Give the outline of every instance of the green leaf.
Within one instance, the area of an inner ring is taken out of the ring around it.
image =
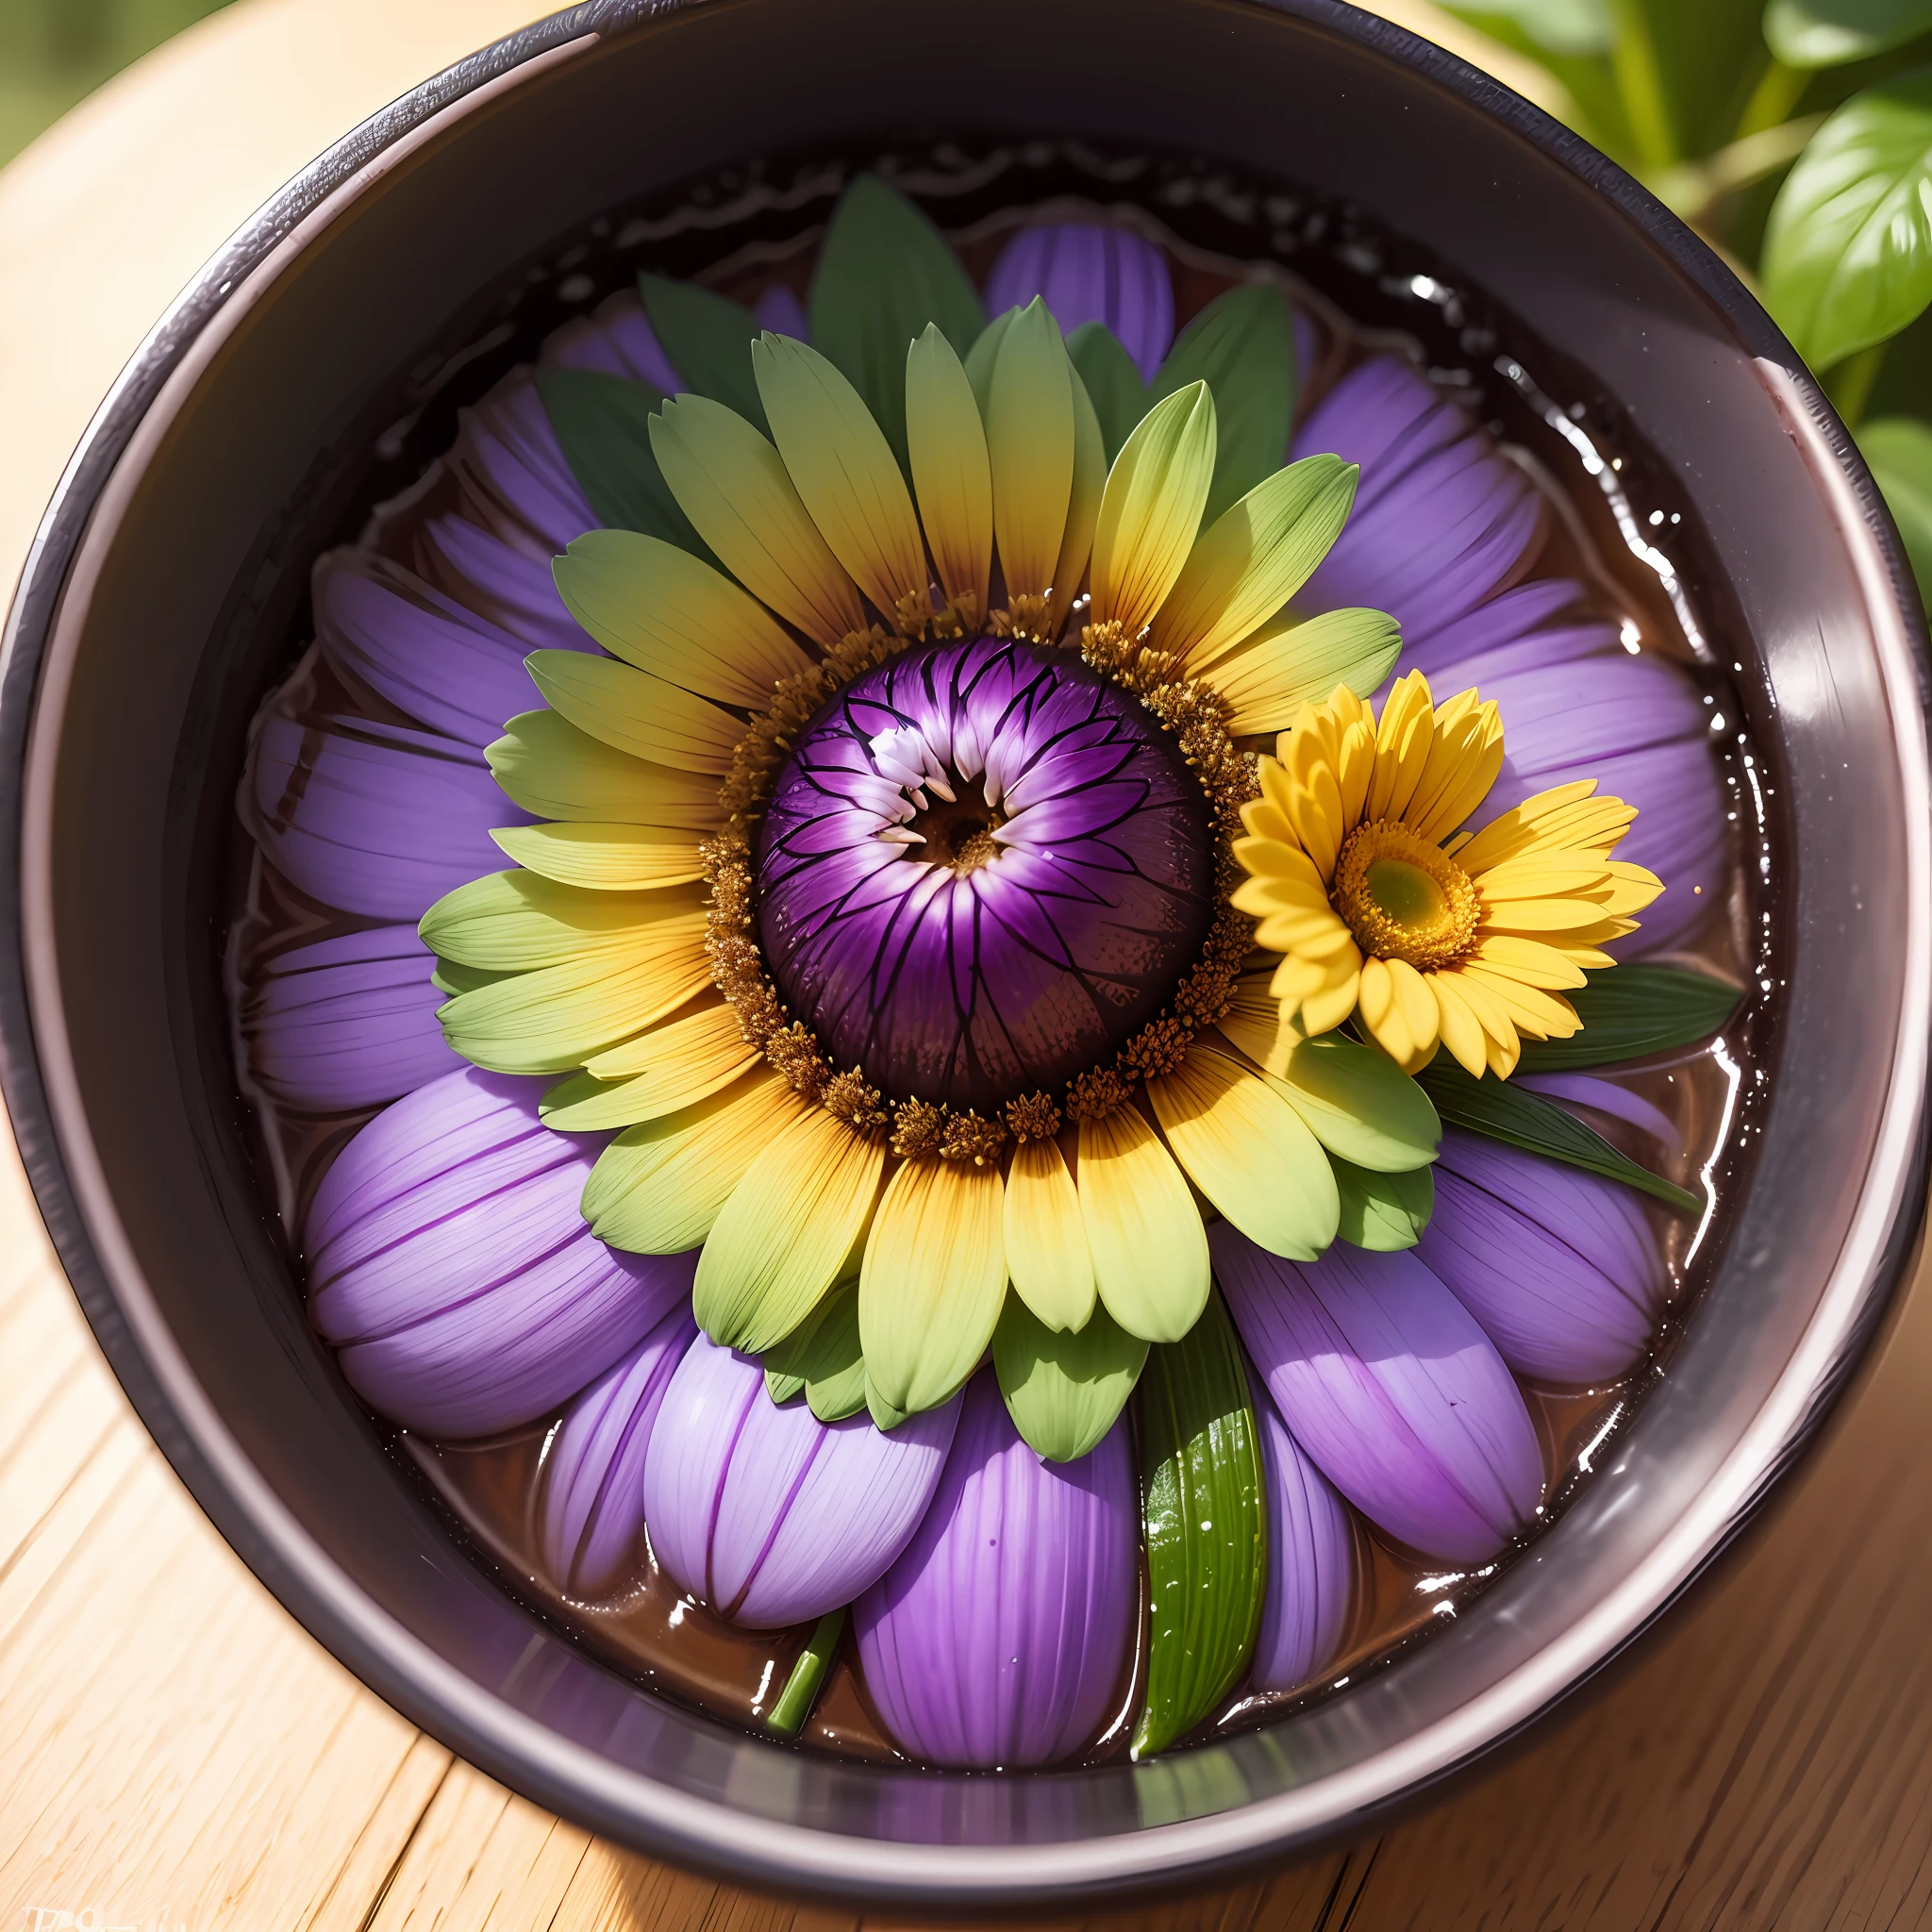
[[[1767,227],[1761,275],[1766,303],[1803,356],[1820,371],[1904,329],[1932,300],[1932,69],[1921,69],[1857,94],[1831,116],[1795,164],[1776,197]]]
[[[640,291],[650,324],[687,390],[723,403],[769,434],[763,408],[752,372],[749,348],[761,327],[750,311],[739,304],[702,287],[644,273],[639,276]]]
[[[1382,1253],[1413,1247],[1432,1215],[1435,1196],[1432,1167],[1424,1167],[1401,1174],[1379,1174],[1335,1158],[1332,1161],[1341,1203],[1339,1239],[1364,1249]]]
[[[1207,307],[1180,334],[1152,385],[1149,406],[1201,379],[1213,394],[1219,435],[1214,476],[1202,519],[1207,525],[1283,465],[1287,453],[1296,389],[1296,369],[1291,319],[1286,296],[1271,286],[1252,284],[1228,291]]]
[[[765,1722],[768,1729],[780,1735],[794,1736],[804,1724],[821,1688],[847,1620],[847,1607],[841,1607],[822,1616]]]
[[[908,347],[928,324],[935,324],[964,358],[987,323],[982,306],[967,272],[935,225],[904,196],[872,174],[855,178],[835,208],[821,251],[810,291],[809,309],[812,341],[857,387],[908,475],[905,390]]]
[[[1804,70],[1836,66],[1889,51],[1932,29],[1932,0],[1770,0],[1763,17],[1763,35],[1774,57],[1787,66]]]
[[[1259,1441],[1243,1358],[1219,1293],[1211,1295],[1200,1320],[1181,1341],[1154,1348],[1141,1382],[1141,1428],[1143,1524],[1150,1587],[1151,1626],[1146,1700],[1134,1731],[1131,1754],[1137,1761],[1168,1747],[1209,1716],[1248,1664],[1258,1625],[1266,1577],[1266,1512]]]
[[[667,541],[709,561],[715,560],[673,496],[651,448],[648,418],[665,400],[661,392],[642,382],[599,373],[562,368],[540,368],[536,378],[540,395],[569,465],[595,514],[607,525],[639,531]]]
[[[1932,425],[1914,418],[1891,417],[1866,424],[1857,432],[1857,441],[1892,514],[1919,584],[1922,599],[1932,607]]]
[[[833,1423],[866,1407],[866,1381],[859,1337],[857,1278],[835,1288],[794,1332],[766,1350],[763,1359],[769,1384],[774,1374],[805,1392],[812,1413],[821,1423]]]
[[[1096,321],[1081,325],[1066,338],[1068,352],[1088,391],[1101,426],[1106,460],[1109,466],[1148,407],[1149,393],[1130,353],[1106,325]]]
[[[1494,28],[1507,24],[1514,26],[1540,51],[1571,57],[1607,53],[1614,43],[1614,28],[1607,0],[1443,0],[1446,10],[1494,35]]]
[[[1039,1320],[1017,1293],[1008,1293],[992,1342],[994,1364],[1008,1409],[1023,1439],[1044,1459],[1069,1463],[1090,1453],[1108,1432],[1140,1377],[1150,1344],[1123,1331],[1097,1305],[1086,1324],[1076,1333],[1056,1332]]]
[[[1719,1032],[1743,997],[1740,989],[1706,974],[1664,965],[1624,965],[1588,973],[1586,987],[1566,993],[1583,1024],[1583,1030],[1564,1041],[1524,1041],[1519,1070],[1527,1073],[1566,1071],[1628,1060],[1694,1043]]]
[[[1441,1056],[1415,1077],[1428,1091],[1444,1122],[1637,1189],[1682,1211],[1700,1214],[1705,1204],[1693,1194],[1627,1158],[1565,1109],[1537,1094],[1487,1074],[1478,1082],[1446,1056]]]

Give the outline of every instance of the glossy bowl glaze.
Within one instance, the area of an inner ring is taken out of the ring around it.
[[[970,13],[884,0],[613,1],[559,14],[433,80],[350,135],[264,209],[182,298],[123,376],[61,485],[12,608],[0,696],[0,1032],[7,1098],[38,1195],[77,1293],[124,1383],[175,1466],[239,1552],[318,1638],[408,1717],[527,1795],[631,1844],[771,1888],[959,1910],[1020,1902],[1041,1909],[1196,1883],[1361,1828],[1518,1731],[1627,1645],[1709,1563],[1803,1447],[1884,1311],[1922,1207],[1931,910],[1921,620],[1888,519],[1840,425],[1774,326],[1710,253],[1617,170],[1503,88],[1382,22],[1323,0],[985,0]],[[229,802],[244,725],[322,549],[369,475],[383,398],[559,235],[666,182],[778,148],[932,137],[943,110],[979,137],[1148,138],[1355,203],[1388,232],[1417,238],[1610,394],[1698,527],[1705,591],[1724,603],[1747,724],[1775,773],[1779,998],[1770,1091],[1718,1265],[1663,1376],[1590,1488],[1456,1625],[1348,1691],[1260,1730],[1137,1768],[970,1778],[828,1760],[748,1738],[608,1673],[497,1588],[405,1481],[309,1332],[242,1154],[213,952]]]

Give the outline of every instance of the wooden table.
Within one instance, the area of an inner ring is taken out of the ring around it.
[[[71,1301],[9,1147],[0,1159],[0,1927],[359,1932],[849,1925],[850,1917],[740,1893],[612,1849],[510,1794],[422,1735],[350,1677],[285,1614],[210,1528],[136,1421]],[[1387,1928],[1887,1927],[1932,1922],[1932,1489],[1924,1440],[1932,1407],[1932,1284],[1922,1272],[1881,1352],[1770,1524],[1607,1685],[1498,1769],[1383,1836],[1274,1878],[1119,1924],[1365,1932]],[[408,85],[540,10],[527,0],[242,0],[122,76],[0,175],[0,583],[11,584],[40,512],[94,404],[162,306],[250,209],[330,140]]]

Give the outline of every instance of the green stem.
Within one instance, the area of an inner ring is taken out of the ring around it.
[[[811,1710],[846,1623],[847,1608],[842,1606],[820,1618],[784,1689],[766,1720],[767,1729],[784,1736],[795,1736]]]
[[[1788,67],[1774,59],[1760,77],[1745,106],[1735,135],[1740,141],[1765,132],[1790,117],[1812,77],[1810,72]]]
[[[1847,358],[1833,367],[1824,378],[1824,388],[1848,428],[1856,429],[1863,418],[1890,343],[1888,340]]]
[[[1646,170],[1660,170],[1673,166],[1678,158],[1655,46],[1641,0],[1612,0],[1616,30],[1612,67],[1619,96],[1641,161]]]

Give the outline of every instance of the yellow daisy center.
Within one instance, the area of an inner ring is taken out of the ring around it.
[[[1367,956],[1401,959],[1422,972],[1457,964],[1473,951],[1478,909],[1476,891],[1467,874],[1444,853],[1393,820],[1375,820],[1357,825],[1344,841],[1335,870],[1332,902]]]

